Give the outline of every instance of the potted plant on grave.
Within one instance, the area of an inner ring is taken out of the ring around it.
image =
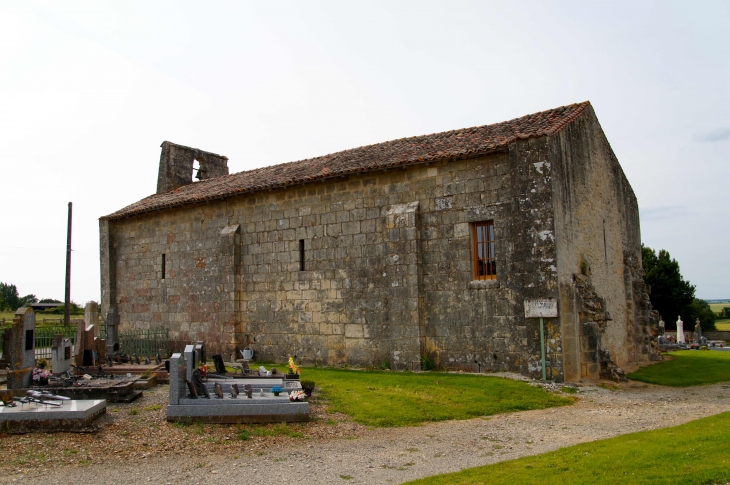
[[[301,384],[302,389],[306,395],[307,397],[311,397],[311,395],[315,387],[315,382],[312,380],[301,380],[300,384]]]
[[[294,358],[290,356],[288,365],[289,371],[287,375],[286,374],[286,379],[291,380],[298,380],[301,372],[301,368],[295,363]]]
[[[296,391],[292,391],[289,395],[289,400],[292,402],[301,402],[305,401],[307,397],[305,393],[303,391],[297,390]]]
[[[279,396],[282,391],[282,388],[279,386],[275,386],[271,388],[271,392],[275,395],[273,396]]]
[[[36,385],[43,386],[48,385],[48,380],[49,374],[43,368],[35,367],[32,372],[32,380]]]

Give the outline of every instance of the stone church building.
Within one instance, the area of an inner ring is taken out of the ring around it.
[[[442,368],[481,372],[509,370],[540,378],[542,373],[540,320],[525,317],[525,299],[554,299],[559,316],[543,321],[547,377],[562,380],[593,379],[620,366],[647,360],[654,354],[656,323],[642,278],[638,202],[588,101],[495,124],[390,141],[300,161],[229,174],[226,157],[168,142],[162,144],[157,193],[100,219],[102,312],[117,311],[121,330],[167,327],[178,341],[206,340],[207,345],[227,353],[250,346],[257,358],[281,361],[294,354],[304,362],[337,365],[379,366],[387,362],[395,369],[418,369],[423,356]]]

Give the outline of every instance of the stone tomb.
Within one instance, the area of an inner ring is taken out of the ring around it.
[[[95,330],[94,324],[87,325],[85,321],[77,321],[78,328],[75,349],[75,366],[94,366],[94,352],[96,349],[96,344],[94,336]]]
[[[282,378],[252,379],[210,379],[204,384],[210,391],[211,398],[200,397],[196,398],[190,396],[186,379],[188,372],[192,373],[193,361],[188,362],[183,354],[175,353],[170,359],[170,401],[167,411],[167,420],[175,422],[241,423],[292,422],[309,421],[309,404],[305,402],[290,402],[286,388],[280,396],[274,396],[270,389],[276,385],[284,387]],[[243,392],[235,398],[231,397],[231,386],[236,383],[242,390],[246,384],[252,385],[254,390],[252,398],[247,398]],[[225,397],[221,398],[215,396],[216,383]]]
[[[32,371],[35,365],[34,343],[35,341],[35,314],[31,308],[21,307],[15,313],[14,320],[10,332],[5,334],[5,337],[9,342],[6,349],[9,369],[7,375],[7,389],[13,389],[30,387],[32,375]]]
[[[61,374],[72,368],[72,345],[70,339],[64,338],[63,335],[55,335],[52,345],[52,358],[51,362],[53,374]]]
[[[57,406],[33,402],[24,403],[16,401],[15,407],[0,406],[0,427],[4,432],[23,433],[34,431],[69,431],[82,429],[87,427],[97,418],[106,412],[106,400],[72,400],[70,401],[49,401],[61,404]]]

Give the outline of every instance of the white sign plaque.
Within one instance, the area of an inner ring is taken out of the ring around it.
[[[553,298],[546,298],[544,299],[528,299],[524,300],[525,318],[554,318],[558,316],[557,300]]]

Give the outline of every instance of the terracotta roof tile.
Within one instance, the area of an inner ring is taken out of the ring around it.
[[[581,114],[591,104],[587,101],[533,114],[501,123],[394,140],[347,150],[319,157],[250,170],[213,178],[183,186],[165,193],[152,195],[107,216],[101,219],[119,219],[142,213],[264,190],[309,182],[325,178],[392,167],[477,155],[503,148],[518,140],[556,134]]]

